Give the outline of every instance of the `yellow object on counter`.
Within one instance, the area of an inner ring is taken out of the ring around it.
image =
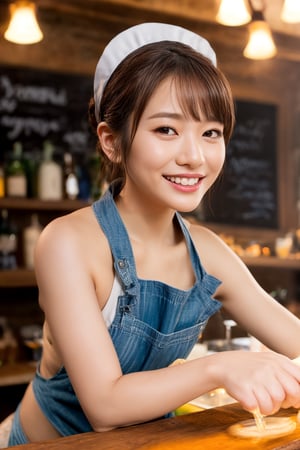
[[[180,359],[176,359],[172,364],[171,362],[170,367],[182,364],[186,362],[186,360],[181,358],[178,358]]]
[[[178,408],[174,411],[175,415],[175,416],[179,416],[193,413],[198,412],[203,410],[204,409],[190,403],[186,403]]]

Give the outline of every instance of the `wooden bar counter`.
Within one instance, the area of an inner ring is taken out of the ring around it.
[[[300,449],[300,424],[298,424],[294,432],[284,437],[269,439],[243,439],[230,436],[227,431],[228,427],[242,420],[246,420],[253,417],[237,404],[232,404],[225,406],[167,419],[160,420],[101,433],[92,432],[48,441],[23,445],[15,447],[19,450],[98,450],[175,450],[179,449],[194,450],[228,450],[246,449],[287,450],[293,450]],[[275,416],[293,416],[296,421],[297,409],[280,410]]]

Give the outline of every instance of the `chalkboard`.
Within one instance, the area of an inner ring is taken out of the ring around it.
[[[207,221],[241,226],[269,228],[274,229],[278,228],[277,164],[277,150],[276,146],[277,134],[277,106],[273,104],[236,100],[236,124],[232,138],[227,148],[226,160],[223,172],[220,178],[213,187],[205,199],[204,214]]]
[[[58,152],[70,151],[74,154],[83,153],[95,148],[95,138],[89,127],[87,113],[89,100],[92,94],[92,77],[59,73],[19,67],[0,65],[0,138],[1,160],[3,161],[5,154],[11,151],[14,141],[21,141],[25,152],[30,152],[34,150],[41,150],[45,139],[51,140]]]

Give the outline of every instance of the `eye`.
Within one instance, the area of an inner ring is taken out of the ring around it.
[[[211,129],[204,132],[203,136],[211,138],[218,138],[223,137],[223,133],[222,130],[218,129]]]
[[[166,126],[162,126],[164,127],[160,127],[155,130],[156,132],[167,135],[175,135],[177,134],[175,130],[173,128]]]

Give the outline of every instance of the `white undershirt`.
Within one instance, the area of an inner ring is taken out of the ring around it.
[[[115,275],[114,279],[112,289],[109,297],[106,304],[103,309],[102,312],[104,320],[108,329],[109,325],[110,326],[114,319],[116,312],[118,297],[124,293],[121,285],[118,278]]]

